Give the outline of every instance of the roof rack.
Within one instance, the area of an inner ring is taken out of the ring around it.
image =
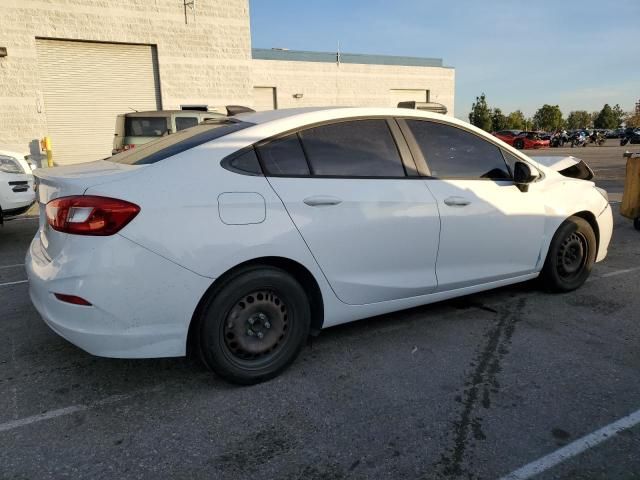
[[[398,102],[397,107],[400,108],[405,108],[432,112],[437,113],[446,114],[448,110],[445,106],[439,103],[433,102],[402,101],[404,102]]]

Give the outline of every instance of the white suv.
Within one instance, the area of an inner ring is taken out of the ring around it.
[[[310,331],[540,277],[546,289],[567,292],[583,285],[594,263],[605,258],[612,232],[612,214],[605,192],[589,181],[573,177],[572,161],[554,162],[550,168],[475,127],[443,115],[405,109],[352,109],[281,110],[243,114],[190,128],[104,160],[79,165],[36,170],[42,223],[26,258],[32,301],[48,325],[57,333],[94,355],[125,358],[182,356],[191,348],[215,371],[234,382],[253,383],[275,376],[295,358]]]
[[[0,150],[0,223],[9,218],[22,214],[28,210],[35,200],[35,194],[33,186],[33,177],[32,170],[29,164],[25,159],[24,155],[14,152],[4,150]]]

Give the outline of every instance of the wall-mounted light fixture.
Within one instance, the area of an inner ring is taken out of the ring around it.
[[[295,93],[294,95],[293,93],[293,98],[299,99],[303,98],[303,93]]]
[[[0,57],[6,57],[7,55],[7,48],[5,47],[0,47]]]

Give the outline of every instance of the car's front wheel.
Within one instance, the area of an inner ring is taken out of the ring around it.
[[[514,148],[520,150],[524,149],[524,141],[522,140],[516,140],[514,143]]]
[[[217,291],[213,292],[202,310],[199,327],[199,344],[201,356],[206,365],[223,378],[238,384],[253,384],[273,378],[285,369],[295,359],[308,336],[310,325],[310,309],[307,295],[299,283],[286,272],[278,268],[257,266],[239,272],[224,283]]]
[[[574,290],[584,284],[588,277],[595,261],[596,253],[596,238],[592,227],[587,221],[580,217],[572,216],[560,225],[551,242],[545,263],[540,277],[544,288],[556,292],[566,292]]]

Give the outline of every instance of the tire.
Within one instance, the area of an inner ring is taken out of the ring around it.
[[[208,298],[200,316],[197,340],[201,357],[207,367],[230,382],[245,385],[255,384],[273,378],[286,369],[297,357],[309,334],[311,313],[308,298],[303,288],[294,278],[284,271],[275,267],[257,266],[239,272],[230,278]]]
[[[514,148],[520,150],[524,149],[524,142],[521,140],[516,140],[514,143]]]
[[[583,285],[589,276],[596,258],[596,238],[592,227],[587,221],[580,217],[572,216],[560,225],[551,242],[540,278],[543,287],[547,290],[554,292],[568,292],[576,289]]]
[[[640,231],[640,217],[636,217],[633,222],[634,227],[636,230]]]

